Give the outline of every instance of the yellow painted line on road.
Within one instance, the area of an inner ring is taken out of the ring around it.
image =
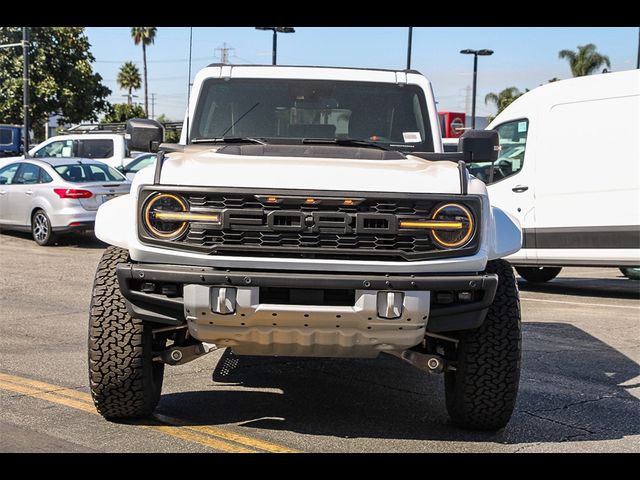
[[[153,416],[162,422],[184,427],[190,430],[211,435],[229,440],[273,453],[301,453],[300,451],[270,442],[262,440],[219,428],[209,426],[191,425],[186,421],[159,414]]]
[[[80,410],[97,415],[95,408],[87,403],[59,396],[52,392],[44,391],[31,387],[7,382],[0,380],[0,389],[11,391],[17,393],[34,398],[46,400],[55,403]]]
[[[590,303],[573,302],[556,300],[542,299],[533,298],[520,296],[520,300],[549,303],[563,304],[572,305],[586,306],[607,307],[615,308],[632,309],[639,310],[640,308],[639,306],[615,305],[608,304]]]
[[[139,425],[183,440],[200,444],[221,451],[235,453],[254,453],[262,451],[274,453],[298,453],[299,451],[281,445],[214,427],[195,425],[190,425],[188,421],[162,415],[155,415],[156,420],[166,425]],[[95,408],[90,394],[72,389],[18,376],[0,373],[0,388],[27,396],[48,401],[94,414],[98,414]]]

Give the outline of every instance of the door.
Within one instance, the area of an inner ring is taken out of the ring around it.
[[[22,163],[13,181],[8,197],[11,207],[13,219],[16,225],[22,226],[26,226],[30,225],[30,217],[31,209],[35,195],[39,185],[41,168],[36,165],[29,163]]]
[[[14,217],[9,199],[9,194],[13,187],[12,184],[20,165],[19,163],[12,163],[0,169],[0,224],[9,225],[15,225]]]
[[[535,225],[534,176],[535,167],[533,161],[527,161],[527,140],[529,136],[529,122],[526,118],[507,121],[494,128],[499,134],[501,148],[499,158],[493,165],[493,169],[486,167],[480,173],[484,175],[483,179],[487,184],[491,203],[510,214],[518,220],[523,231],[523,249],[512,256],[509,260],[522,259],[534,259],[535,240],[534,229]]]

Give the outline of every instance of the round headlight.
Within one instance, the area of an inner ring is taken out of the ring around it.
[[[143,214],[144,226],[151,235],[157,238],[168,239],[174,239],[182,235],[187,228],[187,222],[179,219],[173,219],[171,213],[180,212],[186,212],[188,208],[187,202],[182,198],[176,195],[170,194],[157,194],[148,200],[144,208]]]
[[[452,203],[439,206],[434,212],[431,220],[454,222],[460,226],[459,228],[431,230],[431,234],[437,245],[446,248],[456,248],[464,246],[472,237],[474,229],[474,223],[472,214],[467,208],[459,204]]]

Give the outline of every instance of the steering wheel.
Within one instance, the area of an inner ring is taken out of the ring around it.
[[[494,164],[494,168],[501,176],[503,178],[507,177],[511,172],[510,171],[512,166],[511,162],[510,162],[506,160],[500,160]]]

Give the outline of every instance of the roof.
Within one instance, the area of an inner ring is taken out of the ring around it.
[[[85,164],[95,164],[106,165],[105,163],[99,160],[94,159],[71,157],[72,158],[67,157],[63,158],[59,157],[47,157],[43,158],[31,158],[16,160],[16,162],[20,162],[25,161],[37,164],[42,164],[49,165],[53,167],[64,165],[74,164],[78,163]]]
[[[592,75],[566,79],[542,85],[524,94],[513,102],[490,123],[487,128],[491,128],[503,122],[518,118],[528,118],[542,112],[547,112],[556,105],[577,102],[587,101],[602,98],[636,96],[640,94],[640,70],[631,70]]]
[[[252,67],[275,68],[302,68],[325,69],[334,69],[359,70],[393,72],[397,72],[412,73],[422,75],[419,71],[412,69],[386,69],[378,68],[356,67],[325,66],[307,65],[282,65],[260,64],[234,64],[213,63],[206,66],[209,67],[223,67],[227,66],[232,67]]]

